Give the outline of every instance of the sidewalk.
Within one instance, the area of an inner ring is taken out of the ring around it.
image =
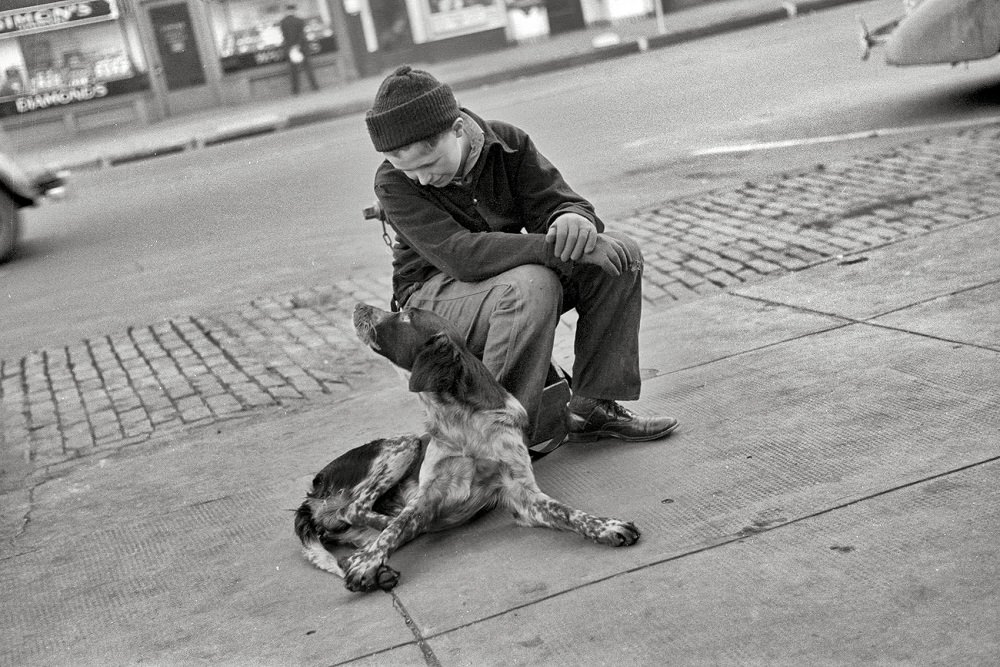
[[[720,0],[665,15],[666,32],[660,34],[656,18],[641,18],[606,27],[594,27],[509,47],[503,50],[446,62],[415,65],[427,68],[457,91],[623,56],[758,25],[846,4],[859,0]],[[151,125],[104,129],[55,145],[17,145],[29,163],[55,169],[75,169],[99,167],[209,146],[219,143],[363,112],[368,108],[383,76],[360,79],[333,89],[240,106],[217,108],[167,119]],[[613,33],[621,39],[619,44],[595,49],[594,39]],[[9,133],[16,146],[18,141],[16,132]]]
[[[663,443],[564,446],[535,465],[540,484],[548,493],[583,509],[634,520],[644,532],[637,546],[612,551],[570,535],[517,527],[503,511],[451,532],[421,538],[391,559],[404,576],[395,592],[356,595],[300,557],[291,517],[313,473],[345,449],[377,436],[419,429],[421,409],[384,362],[372,364],[363,395],[339,396],[192,429],[107,457],[86,459],[30,492],[27,520],[3,547],[0,664],[452,665],[925,664],[990,665],[1000,653],[1000,561],[995,554],[1000,522],[1000,315],[1000,248],[996,216],[955,224],[890,246],[647,314],[643,330],[644,397],[637,409],[678,415],[683,428]],[[6,494],[4,513],[19,505],[17,494]]]

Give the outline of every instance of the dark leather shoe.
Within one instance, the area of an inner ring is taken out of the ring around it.
[[[668,435],[679,426],[677,420],[669,417],[658,417],[646,418],[638,416],[614,401],[599,401],[596,406],[585,414],[578,413],[566,408],[566,427],[569,442],[589,442],[604,438],[614,438],[627,441],[644,441],[655,440]]]

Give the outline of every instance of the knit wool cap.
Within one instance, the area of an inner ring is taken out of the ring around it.
[[[366,122],[370,136],[376,150],[380,152],[389,152],[436,135],[446,130],[460,115],[459,107],[450,87],[440,82],[429,73],[405,65],[398,68],[384,80],[377,91],[373,105],[366,113]]]

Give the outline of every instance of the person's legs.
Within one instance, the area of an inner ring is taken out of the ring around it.
[[[500,383],[524,405],[531,423],[535,423],[538,407],[550,364],[555,331],[562,308],[562,289],[556,273],[540,265],[523,265],[489,279],[473,283],[463,283],[440,274],[424,284],[407,301],[406,306],[430,310],[450,321],[466,339],[470,348],[496,377]]]
[[[306,74],[307,79],[313,91],[318,91],[319,89],[312,64],[309,56],[305,56],[302,64]]]
[[[289,60],[289,71],[291,83],[292,95],[298,95],[300,91],[299,72],[299,68],[297,64]]]
[[[577,264],[571,275],[563,279],[566,308],[576,308],[579,316],[576,328],[573,375],[574,394],[596,399],[621,400],[636,400],[639,396],[641,382],[639,370],[638,334],[642,307],[641,289],[642,275],[642,256],[638,245],[626,235],[614,232],[605,233],[623,242],[630,256],[632,269],[617,277],[609,275],[594,265]]]
[[[666,436],[677,427],[677,421],[669,417],[639,417],[618,404],[616,400],[633,400],[638,399],[641,385],[638,355],[638,335],[641,316],[641,287],[643,263],[640,249],[632,239],[623,234],[606,232],[623,243],[629,258],[630,269],[616,278],[591,265],[576,265],[571,275],[563,279],[566,305],[577,309],[579,316],[576,332],[573,395],[567,408],[566,427],[570,441],[589,441],[607,438],[635,441],[653,440]]]
[[[573,378],[573,396],[567,409],[566,426],[572,441],[592,440],[609,437],[627,440],[650,440],[665,436],[676,428],[677,421],[668,417],[639,418],[614,401],[638,399],[641,385],[638,355],[638,335],[641,312],[642,257],[638,245],[627,236],[612,232],[607,234],[621,240],[631,258],[631,270],[618,277],[609,276],[595,266],[578,264],[570,275],[561,277],[551,270],[538,265],[523,265],[482,282],[464,283],[439,275],[423,284],[409,299],[405,306],[428,309],[450,320],[502,385],[524,404],[532,424],[537,424],[538,408],[550,365],[556,325],[561,314],[574,306],[578,311]]]

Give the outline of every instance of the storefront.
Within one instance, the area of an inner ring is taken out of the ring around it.
[[[288,12],[288,4],[295,4],[295,14],[305,21],[310,61],[321,87],[335,86],[356,76],[351,50],[342,46],[348,39],[342,6],[337,0],[215,0],[208,5],[208,22],[211,27],[222,78],[221,92],[224,102],[237,102],[287,95],[290,91],[290,83],[279,23]]]
[[[412,62],[433,62],[507,47],[507,7],[504,0],[344,0],[348,28],[357,68],[362,76],[377,74],[394,65]]]
[[[534,37],[646,13],[654,0],[0,0],[0,125],[26,143],[62,138],[97,128],[142,124],[196,110],[290,95],[291,81],[279,23],[294,2],[296,14],[305,21],[310,61],[320,88],[330,89],[361,76],[378,76],[393,66],[406,63],[430,63],[504,48],[524,35]]]
[[[278,22],[288,13],[287,5],[295,2],[297,15],[304,19],[312,66],[320,87],[332,88],[357,76],[350,49],[340,47],[348,41],[345,15],[339,0],[41,0],[2,0],[0,15],[0,122],[17,140],[32,143],[102,127],[141,124],[199,109],[289,95],[291,84]]]
[[[107,123],[148,119],[148,93],[150,86],[147,66],[135,24],[125,20],[119,0],[64,0],[56,2],[36,0],[4,0],[0,14],[0,120],[8,127],[31,126],[36,133],[58,135]]]
[[[505,0],[1,0],[0,5],[0,124],[25,143],[63,139],[76,133],[104,127],[121,128],[211,107],[286,96],[291,93],[291,80],[279,23],[294,2],[296,14],[305,21],[310,61],[320,88],[330,89],[359,76],[379,75],[391,66],[409,62],[433,62],[507,47],[508,9]]]

